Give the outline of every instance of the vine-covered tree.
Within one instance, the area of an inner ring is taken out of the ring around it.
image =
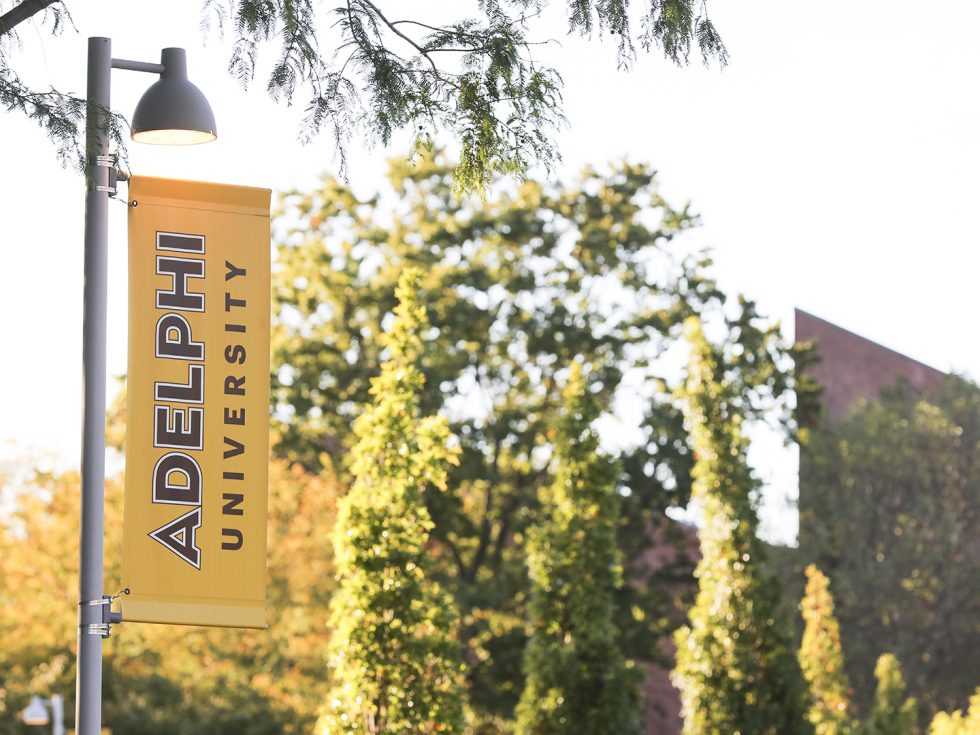
[[[815,735],[848,735],[856,729],[849,712],[849,684],[843,669],[843,660],[838,623],[834,615],[834,601],[829,589],[829,579],[812,563],[806,570],[806,591],[800,606],[805,625],[799,655],[801,670],[809,688],[810,705],[808,717],[815,729]]]
[[[815,563],[833,579],[836,612],[846,657],[845,665],[859,711],[866,717],[875,688],[872,673],[881,650],[893,652],[901,662],[909,692],[919,703],[922,727],[934,712],[963,708],[977,684],[976,651],[980,650],[980,541],[976,530],[980,525],[980,390],[974,382],[952,375],[926,396],[903,384],[885,392],[877,401],[861,403],[841,421],[816,425],[801,450],[801,463],[805,472],[800,501],[800,564]]]
[[[332,682],[320,727],[328,735],[424,732],[463,733],[463,668],[457,631],[459,620],[453,600],[432,577],[432,565],[427,544],[432,524],[422,495],[446,489],[447,466],[457,460],[447,422],[441,416],[421,416],[417,395],[425,379],[417,365],[423,349],[422,335],[429,330],[424,306],[417,299],[419,271],[408,268],[399,279],[394,320],[381,341],[389,354],[371,388],[373,402],[357,420],[354,430],[358,439],[352,458],[353,485],[339,504],[334,540],[339,587],[331,603],[329,661]]]
[[[463,615],[471,703],[482,717],[510,719],[522,689],[521,660],[525,642],[526,535],[536,516],[539,490],[551,483],[549,433],[559,415],[561,371],[577,358],[594,367],[590,378],[602,387],[611,410],[630,409],[639,427],[623,437],[617,483],[622,490],[617,538],[624,561],[634,561],[671,527],[664,511],[689,501],[691,456],[680,411],[671,392],[682,319],[697,312],[719,315],[725,298],[709,276],[709,262],[684,241],[698,220],[688,207],[674,208],[661,196],[651,168],[622,162],[605,171],[589,170],[567,184],[528,181],[517,187],[498,187],[483,208],[459,200],[451,194],[451,165],[438,158],[391,164],[391,187],[361,199],[332,178],[315,190],[286,196],[276,238],[273,399],[276,405],[275,452],[314,470],[326,461],[340,466],[356,440],[349,429],[383,357],[376,338],[391,318],[396,277],[406,263],[423,269],[418,297],[428,308],[431,342],[419,365],[427,378],[418,398],[423,413],[445,412],[461,446],[460,465],[450,468],[449,492],[427,494],[440,579],[455,593]],[[674,628],[674,597],[666,591],[691,577],[686,552],[677,564],[652,573],[640,563],[624,565],[625,583],[615,594],[620,648],[639,660],[662,661],[659,644]],[[742,353],[743,363],[757,366],[761,391],[741,398],[749,415],[769,406],[794,385],[788,351],[772,325],[762,328],[751,302],[736,307],[724,327],[727,340]]]
[[[599,450],[599,438],[592,426],[602,410],[579,363],[574,362],[563,395],[563,406],[555,436],[556,479],[542,494],[539,523],[529,532],[528,563],[531,586],[529,609],[531,633],[524,657],[525,686],[517,711],[517,732],[521,735],[591,735],[604,732],[628,735],[640,733],[634,676],[617,643],[613,619],[613,591],[622,581],[619,553],[615,537],[619,511],[616,490],[618,467]]]
[[[691,343],[691,362],[683,391],[695,458],[692,498],[704,517],[699,532],[702,557],[695,572],[700,588],[687,625],[676,633],[677,661],[673,676],[681,695],[684,735],[725,735],[748,732],[757,735],[794,735],[814,732],[806,716],[806,693],[798,662],[791,651],[789,629],[780,612],[780,591],[776,580],[762,570],[763,545],[756,535],[758,522],[753,493],[757,486],[746,460],[747,440],[743,433],[743,410],[739,404],[740,382],[755,383],[751,361],[739,368],[740,354],[730,354],[707,340],[697,319],[689,319],[687,332]]]
[[[279,48],[265,84],[272,98],[287,104],[302,99],[307,111],[300,136],[307,140],[326,128],[344,165],[346,147],[355,130],[367,141],[387,145],[398,130],[414,130],[417,146],[427,146],[435,135],[443,132],[458,142],[460,160],[454,176],[458,190],[484,190],[496,174],[523,175],[532,163],[550,165],[560,156],[553,137],[562,123],[562,80],[559,71],[535,59],[534,45],[552,40],[541,19],[552,0],[479,0],[471,15],[461,14],[456,6],[434,14],[368,0],[316,3],[312,0],[203,0],[204,26],[229,34],[232,47],[228,70],[246,85],[254,80],[262,47],[272,43]],[[692,53],[725,65],[728,52],[708,15],[706,0],[648,0],[639,4],[624,0],[572,0],[563,15],[569,32],[591,38],[611,34],[617,47],[620,67],[629,67],[639,50],[659,49],[674,64],[686,65]],[[4,0],[0,2],[0,106],[35,118],[58,145],[61,155],[81,162],[84,100],[52,90],[40,92],[23,83],[13,67],[22,25],[36,16],[55,36],[72,23],[65,0]]]
[[[914,735],[917,731],[916,723],[917,717],[917,704],[914,698],[905,698],[905,683],[898,659],[892,654],[883,654],[877,661],[874,672],[877,682],[874,701],[863,735]]]

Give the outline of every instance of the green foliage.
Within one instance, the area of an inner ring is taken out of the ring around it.
[[[469,677],[472,706],[483,716],[510,717],[522,689],[521,662],[525,639],[526,531],[535,518],[539,491],[551,483],[549,431],[558,419],[560,372],[577,358],[593,367],[591,377],[611,406],[627,405],[640,416],[640,429],[622,442],[618,485],[624,489],[617,537],[623,559],[636,559],[660,536],[685,544],[682,536],[667,534],[666,508],[685,505],[689,498],[691,457],[681,413],[670,388],[682,319],[696,313],[718,313],[725,298],[708,274],[710,262],[683,243],[698,220],[688,207],[674,208],[659,194],[655,173],[647,166],[620,162],[604,171],[590,169],[566,184],[528,181],[513,189],[498,188],[482,208],[452,196],[451,166],[440,157],[391,164],[391,187],[362,199],[331,178],[314,191],[287,195],[277,221],[278,256],[274,276],[273,399],[276,405],[276,452],[315,471],[325,459],[338,463],[356,441],[349,430],[383,357],[376,340],[391,317],[396,278],[403,265],[415,264],[424,270],[418,297],[427,307],[432,330],[419,366],[427,378],[417,397],[423,413],[445,412],[460,443],[460,465],[450,468],[449,491],[425,496],[432,518],[437,574],[453,591],[463,614],[463,636],[473,661]],[[688,556],[681,552],[676,563],[654,573],[638,563],[626,566],[627,583],[615,592],[620,648],[639,660],[661,660],[660,639],[674,627],[674,588],[691,577]],[[745,302],[724,328],[741,365],[754,365],[759,378],[737,388],[746,412],[753,415],[770,406],[793,385],[790,357],[775,328],[760,329],[751,304]]]
[[[748,442],[742,432],[744,412],[737,388],[739,382],[754,383],[754,371],[750,360],[738,370],[725,350],[706,340],[699,321],[691,318],[687,328],[693,351],[684,394],[696,461],[692,498],[704,516],[700,534],[702,558],[697,569],[699,592],[688,625],[676,632],[677,662],[673,677],[680,691],[685,735],[729,735],[736,732],[757,735],[791,735],[814,732],[806,717],[805,689],[799,666],[790,649],[788,628],[779,611],[779,588],[775,581],[761,570],[763,546],[756,536],[757,517],[753,499],[754,481],[745,457]]]
[[[864,731],[865,735],[912,735],[916,734],[917,705],[914,698],[904,699],[905,683],[898,658],[891,654],[883,654],[877,661],[874,672],[877,682],[874,703]]]
[[[951,713],[941,712],[937,713],[930,724],[928,735],[975,735],[980,732],[980,687],[978,687],[971,698],[967,712],[964,716],[963,711],[957,710]]]
[[[431,577],[431,563],[427,543],[432,524],[423,499],[425,490],[445,490],[448,464],[457,461],[446,420],[437,416],[421,417],[417,397],[425,378],[416,366],[422,351],[421,335],[428,331],[425,309],[417,300],[419,271],[407,268],[399,280],[394,321],[382,341],[389,354],[371,385],[373,402],[356,421],[354,432],[358,439],[352,458],[353,487],[340,502],[334,540],[339,588],[331,603],[329,661],[333,681],[319,728],[329,734],[433,732],[463,733],[462,683],[463,670],[456,630],[460,622],[452,600]]]
[[[591,426],[600,413],[599,401],[591,391],[579,362],[574,363],[563,396],[563,406],[555,441],[557,472],[553,483],[542,495],[540,522],[531,531],[528,546],[528,563],[531,582],[529,613],[532,632],[525,654],[525,686],[517,712],[517,732],[523,735],[618,733],[624,735],[640,732],[637,703],[630,668],[617,645],[613,619],[612,590],[622,584],[620,561],[615,535],[619,511],[615,485],[619,473],[615,463],[599,452],[599,437]]]
[[[334,143],[343,176],[349,139],[357,131],[368,141],[388,145],[398,130],[414,130],[416,150],[427,148],[437,133],[446,132],[459,144],[459,162],[454,173],[455,191],[485,193],[496,175],[523,177],[532,164],[552,165],[560,156],[553,137],[564,122],[562,111],[562,80],[559,71],[535,60],[532,47],[553,39],[537,37],[536,21],[551,0],[480,0],[475,17],[450,16],[445,22],[387,14],[372,0],[347,0],[318,6],[311,0],[203,0],[203,27],[230,33],[232,45],[228,71],[246,86],[254,80],[261,47],[272,42],[279,47],[265,86],[272,99],[290,104],[299,96],[307,100],[302,136],[307,141],[326,129]],[[656,47],[674,64],[687,64],[693,49],[707,62],[713,58],[727,64],[727,50],[707,14],[705,0],[646,0],[632,13],[630,0],[574,0],[568,7],[569,32],[587,36],[607,30],[617,37],[619,65],[627,68],[635,58],[635,44],[646,50]],[[65,4],[51,0],[30,0],[0,16],[0,104],[36,119],[58,146],[60,157],[75,157],[84,147],[80,142],[85,101],[55,91],[37,92],[23,85],[9,63],[7,52],[19,23],[42,11],[54,35],[71,19]],[[638,22],[641,32],[633,34],[630,21]],[[124,148],[121,136],[114,135],[117,145]]]
[[[117,735],[289,735],[310,732],[328,688],[323,675],[323,651],[328,639],[323,625],[333,590],[332,551],[323,534],[331,529],[338,488],[327,471],[320,478],[278,461],[270,467],[269,512],[268,602],[272,620],[269,630],[241,630],[125,623],[115,626],[105,646],[103,722]],[[0,733],[21,733],[16,718],[32,694],[65,696],[69,729],[74,705],[79,485],[78,474],[48,475],[41,473],[18,482],[4,481],[5,516],[0,521],[0,553],[4,571],[0,582]],[[118,590],[123,491],[119,480],[109,479],[106,496],[106,577],[108,590]],[[23,735],[37,730],[24,728]]]
[[[806,568],[807,583],[805,595],[800,606],[805,624],[799,656],[802,673],[809,687],[810,703],[808,717],[815,729],[815,735],[846,735],[854,731],[854,724],[849,716],[848,683],[844,672],[838,622],[834,616],[834,603],[829,588],[829,580],[814,564]]]
[[[459,144],[459,162],[453,175],[456,192],[485,192],[496,175],[523,177],[532,162],[550,167],[560,156],[552,137],[564,121],[561,109],[562,78],[557,70],[534,60],[535,20],[550,3],[546,0],[480,0],[477,15],[441,22],[387,14],[372,0],[331,3],[325,17],[320,19],[311,0],[285,0],[276,4],[257,0],[236,0],[232,3],[205,0],[205,18],[232,28],[235,46],[229,69],[245,84],[254,78],[259,41],[279,40],[279,57],[266,85],[272,97],[290,102],[301,86],[308,99],[304,135],[308,138],[327,128],[336,146],[343,174],[347,143],[354,130],[362,130],[370,140],[387,145],[399,129],[415,130],[416,149],[428,146],[438,131],[448,131]],[[644,50],[658,47],[674,64],[686,64],[694,47],[706,62],[713,57],[726,64],[727,50],[707,15],[705,3],[692,0],[652,0],[634,15],[643,30],[635,37]],[[601,2],[578,0],[568,5],[569,32],[587,36],[607,29],[617,36],[619,63],[625,68],[636,56],[628,0]]]
[[[86,112],[86,99],[52,89],[40,91],[25,84],[12,65],[12,52],[23,44],[16,26],[39,13],[39,26],[54,36],[58,36],[68,27],[74,27],[67,7],[62,2],[54,0],[36,0],[10,3],[0,0],[0,107],[8,112],[21,113],[38,124],[55,145],[56,155],[62,164],[74,165],[81,171],[84,166],[84,124]],[[126,129],[125,120],[107,110],[95,108],[94,114],[102,118],[100,123],[115,146],[124,152],[123,134]]]
[[[962,708],[977,684],[976,652],[980,649],[980,556],[976,552],[976,530],[980,524],[980,389],[970,381],[951,376],[927,397],[902,384],[884,394],[880,401],[859,404],[849,416],[833,424],[819,424],[811,430],[811,441],[801,449],[800,563],[815,563],[833,577],[836,607],[848,673],[859,710],[867,714],[875,684],[871,675],[881,650],[892,651],[901,661],[910,694],[919,701],[923,726],[934,711]]]

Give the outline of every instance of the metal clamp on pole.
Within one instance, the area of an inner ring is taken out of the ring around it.
[[[100,192],[106,192],[111,197],[115,197],[117,190],[118,171],[117,167],[118,159],[118,154],[96,155],[90,162],[96,169],[99,174],[98,169],[102,168],[106,168],[105,184],[99,183],[103,180],[101,175],[97,175],[97,179],[95,187],[95,191]]]
[[[102,621],[98,623],[83,624],[79,625],[79,630],[84,634],[95,635],[99,635],[103,638],[108,638],[111,634],[111,624],[122,622],[122,616],[121,612],[113,612],[111,609],[111,604],[119,595],[112,596],[106,595],[99,599],[78,602],[79,606],[102,606]],[[128,588],[124,593],[128,595]]]
[[[103,638],[108,638],[110,635],[110,625],[107,623],[99,623],[95,624],[88,624],[80,625],[79,629],[81,633],[91,635],[97,635]]]

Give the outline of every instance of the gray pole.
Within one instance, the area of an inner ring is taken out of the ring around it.
[[[63,700],[61,696],[56,694],[52,696],[51,700],[52,712],[52,735],[65,735],[64,718],[64,711]]]
[[[75,727],[77,735],[101,735],[103,596],[104,485],[105,457],[107,265],[108,217],[108,192],[97,189],[108,184],[108,168],[100,158],[108,154],[107,116],[110,101],[111,43],[109,38],[88,38],[87,114],[86,119],[86,188],[84,254],[83,351],[84,404],[83,409],[79,616]]]

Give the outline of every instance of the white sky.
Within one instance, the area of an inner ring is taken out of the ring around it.
[[[729,68],[674,68],[653,53],[627,74],[616,71],[612,43],[600,46],[565,37],[560,21],[544,32],[563,41],[544,50],[565,77],[565,108],[571,127],[559,137],[565,160],[559,176],[624,156],[650,162],[660,170],[663,192],[677,205],[689,199],[704,221],[695,241],[714,248],[718,276],[726,290],[744,292],[790,329],[795,305],[939,368],[980,375],[980,345],[967,321],[980,299],[974,281],[980,268],[977,197],[980,166],[980,104],[978,98],[980,3],[963,0],[799,0],[711,0],[709,7],[732,55]],[[81,373],[82,177],[59,167],[45,135],[20,116],[0,112],[2,237],[0,308],[4,341],[0,363],[0,456],[41,455],[71,467],[79,454]],[[156,61],[163,46],[186,46],[191,77],[214,106],[220,137],[214,144],[182,150],[131,145],[131,168],[138,173],[265,186],[278,190],[312,185],[321,172],[333,170],[332,150],[326,137],[303,149],[295,141],[301,110],[276,107],[265,98],[261,79],[248,94],[226,75],[228,44],[198,31],[200,0],[69,2],[79,32],[52,39],[43,31],[24,29],[15,67],[33,84],[84,93],[86,37],[111,36],[114,57]],[[110,202],[110,278],[109,371],[113,375],[125,372],[125,206]],[[771,481],[765,516],[770,537],[789,539],[795,535],[795,520],[781,508],[795,481],[792,458],[766,444],[774,469],[761,473]],[[366,151],[354,146],[350,174],[353,188],[366,193],[376,187],[388,156],[404,149]],[[128,115],[153,76],[116,70],[112,79],[113,106]],[[419,5],[429,12],[440,3],[386,0],[381,6],[411,16]],[[556,20],[565,4],[554,0]]]

